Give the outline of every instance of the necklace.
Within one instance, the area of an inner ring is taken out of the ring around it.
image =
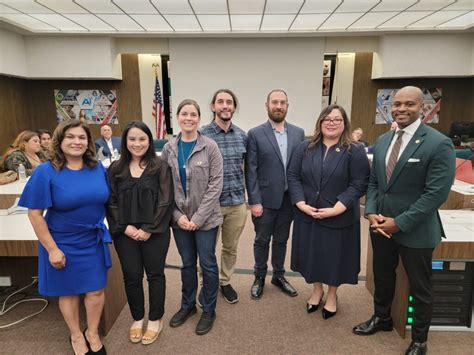
[[[185,169],[186,169],[186,162],[189,157],[191,154],[196,144],[197,140],[197,138],[194,142],[189,152],[188,157],[185,157],[183,145],[184,145],[184,143],[181,138],[180,143],[181,141],[180,148],[182,157],[184,164],[183,162],[182,168]]]

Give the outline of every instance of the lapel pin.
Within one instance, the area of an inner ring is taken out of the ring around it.
[[[338,152],[340,152],[340,148],[336,148],[336,150],[335,148],[336,152],[340,153]]]
[[[418,144],[422,141],[418,139],[414,142],[417,144]]]
[[[202,163],[203,162],[199,161],[198,160],[197,165],[202,165]]]

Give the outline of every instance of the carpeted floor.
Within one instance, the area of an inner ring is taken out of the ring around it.
[[[126,336],[132,319],[126,305],[112,329],[104,339],[109,354],[270,354],[402,354],[409,343],[409,338],[401,339],[396,332],[379,333],[369,337],[360,337],[352,334],[351,329],[354,325],[367,319],[372,313],[372,299],[363,282],[356,286],[341,286],[339,293],[338,314],[329,320],[323,320],[320,311],[308,315],[305,310],[305,303],[311,292],[311,286],[306,284],[301,277],[290,274],[289,279],[299,292],[299,297],[289,298],[271,284],[269,276],[262,300],[255,301],[250,299],[249,292],[253,279],[251,272],[253,261],[252,245],[253,239],[253,229],[249,218],[241,240],[237,265],[239,273],[234,276],[232,284],[241,297],[239,303],[229,306],[219,294],[217,309],[217,318],[213,330],[205,336],[198,336],[193,332],[200,315],[195,315],[179,328],[170,328],[168,324],[170,318],[179,307],[181,282],[179,270],[171,268],[166,270],[167,282],[166,313],[164,317],[165,327],[158,340],[150,346],[131,344]],[[62,354],[71,353],[68,338],[68,332],[57,307],[57,301],[51,298],[51,305],[40,315],[8,329],[0,330],[0,354]],[[430,332],[429,354],[474,354],[474,332]],[[26,304],[0,318],[0,324],[8,323],[38,309],[40,305]],[[167,260],[168,264],[179,265],[180,259],[173,242]],[[365,276],[366,238],[362,240],[362,267],[361,276]],[[364,219],[362,229],[367,228]]]

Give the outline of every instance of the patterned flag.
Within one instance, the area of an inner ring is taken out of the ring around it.
[[[164,139],[166,134],[167,135],[163,101],[160,88],[157,70],[155,68],[155,88],[153,102],[153,107],[152,114],[156,122],[156,135],[157,139]]]

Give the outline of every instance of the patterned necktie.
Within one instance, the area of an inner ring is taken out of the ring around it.
[[[387,165],[386,170],[386,174],[387,182],[389,182],[397,162],[400,149],[402,141],[402,136],[404,132],[403,130],[400,130],[397,132],[398,136],[394,145],[393,146]]]

